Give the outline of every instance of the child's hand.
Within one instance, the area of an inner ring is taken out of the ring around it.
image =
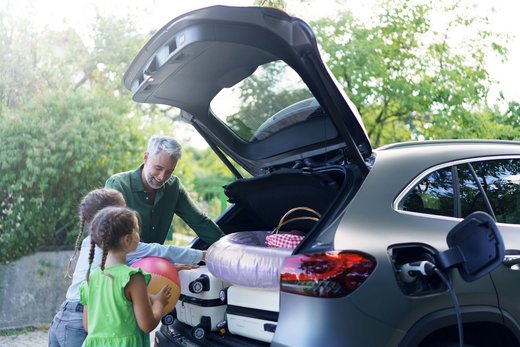
[[[153,295],[149,295],[151,302],[152,300],[152,305],[156,303],[158,303],[163,307],[167,305],[169,300],[171,296],[171,290],[172,290],[171,286],[167,285],[165,285],[158,293]]]

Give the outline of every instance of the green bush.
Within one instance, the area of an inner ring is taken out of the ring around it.
[[[0,263],[8,262],[30,253],[42,246],[58,246],[70,243],[77,231],[77,206],[82,196],[92,189],[103,187],[106,179],[113,173],[132,168],[139,164],[146,139],[138,130],[137,117],[122,116],[129,113],[124,103],[108,95],[95,95],[93,91],[62,94],[47,94],[43,100],[34,100],[16,113],[0,115],[0,135],[4,146],[0,154],[0,247]]]

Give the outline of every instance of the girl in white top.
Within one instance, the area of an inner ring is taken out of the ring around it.
[[[79,302],[80,297],[79,290],[80,285],[85,279],[89,266],[88,261],[91,242],[88,235],[81,243],[80,254],[72,278],[72,282],[68,289],[65,300],[60,307],[50,326],[48,343],[49,347],[77,347],[81,346],[87,334],[82,325],[83,307]],[[154,243],[148,244],[140,242],[134,252],[128,254],[126,261],[127,265],[131,265],[143,257],[154,256],[168,259],[173,263],[186,264],[188,265],[176,265],[178,270],[195,268],[200,261],[204,261],[205,251],[173,246],[166,246]],[[107,206],[126,206],[123,196],[119,191],[108,188],[92,190],[82,200],[79,207],[79,219],[80,229],[76,243],[75,251],[69,262],[67,274],[69,274],[70,266],[76,255],[86,224],[90,223],[97,212]],[[98,247],[95,252],[95,256],[92,265],[92,270],[100,265],[101,251]]]

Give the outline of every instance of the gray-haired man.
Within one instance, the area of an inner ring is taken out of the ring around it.
[[[189,196],[178,177],[172,175],[175,168],[181,156],[181,146],[174,138],[163,136],[153,136],[149,141],[147,149],[144,155],[144,163],[134,170],[116,174],[110,177],[106,182],[105,187],[116,189],[122,193],[128,207],[139,212],[141,219],[141,242],[163,244],[171,227],[172,218],[176,214],[184,220],[205,243],[211,244],[224,235],[218,226],[199,209]]]

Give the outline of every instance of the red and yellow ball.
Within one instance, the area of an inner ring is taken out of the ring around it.
[[[158,257],[146,257],[139,260],[131,266],[135,268],[140,268],[151,275],[151,279],[148,285],[147,290],[149,294],[157,294],[165,285],[169,285],[172,288],[170,297],[168,303],[163,310],[163,315],[172,311],[180,295],[180,281],[177,269],[169,260]]]

